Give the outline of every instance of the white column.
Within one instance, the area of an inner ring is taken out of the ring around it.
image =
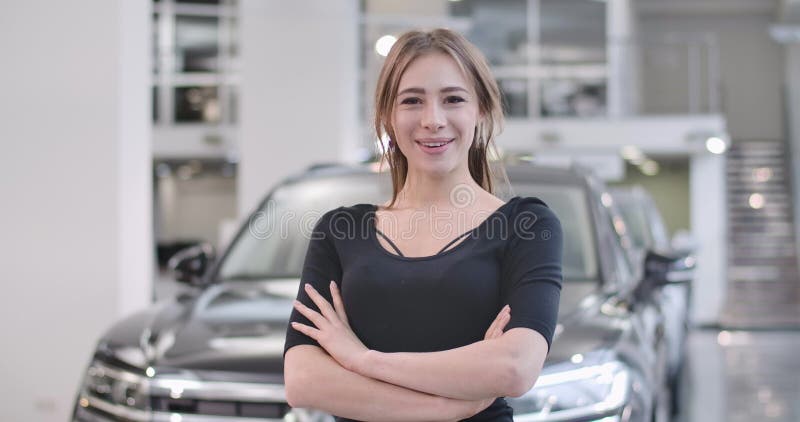
[[[0,320],[4,322],[2,358],[0,362],[0,394],[3,398],[0,421],[68,421],[76,391],[100,334],[122,315],[149,304],[153,259],[152,254],[149,93],[151,0],[91,0],[76,2],[29,1],[5,2],[0,7],[0,46],[6,59],[0,67],[0,79],[4,81],[4,92],[0,99],[0,149],[0,196],[3,200],[0,228],[3,238],[0,248],[3,268]]]
[[[793,201],[796,251],[800,251],[800,43],[785,44],[786,58],[786,87],[787,91],[786,100],[786,113],[791,158]],[[800,265],[800,254],[796,254],[797,258]]]
[[[637,52],[636,19],[633,2],[629,0],[607,0],[606,13],[607,72],[607,115],[612,118],[632,115],[638,106],[639,77]]]
[[[718,322],[725,301],[727,284],[727,225],[725,155],[716,155],[703,151],[694,153],[690,159],[690,187],[691,231],[698,245],[696,256],[698,264],[693,283],[693,301],[690,313],[691,321],[695,324],[713,324]]]
[[[241,156],[237,178],[239,214],[244,215],[252,210],[268,189],[287,176],[298,172],[317,162],[353,161],[360,142],[357,111],[358,103],[358,3],[354,0],[331,1],[325,0],[243,0],[240,4],[242,70],[241,93],[240,150]]]

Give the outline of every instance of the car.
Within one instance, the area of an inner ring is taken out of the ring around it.
[[[680,410],[680,393],[681,377],[686,359],[686,342],[689,325],[688,313],[691,296],[691,286],[696,265],[696,259],[691,248],[681,248],[673,246],[680,242],[670,239],[662,216],[654,200],[647,190],[640,186],[616,187],[610,190],[612,197],[616,203],[626,224],[632,243],[634,256],[645,254],[654,254],[659,256],[660,265],[664,266],[668,283],[651,293],[660,304],[665,316],[665,334],[668,344],[668,376],[673,414]]]
[[[269,192],[218,259],[210,245],[197,245],[172,257],[170,265],[179,281],[191,287],[175,297],[158,303],[114,324],[100,339],[83,378],[74,407],[73,421],[138,420],[169,421],[327,421],[332,417],[316,410],[290,408],[284,396],[282,351],[288,321],[312,227],[324,212],[343,204],[381,203],[392,193],[389,175],[370,166],[321,166],[287,179]],[[663,315],[657,301],[648,293],[667,281],[655,261],[633,262],[624,222],[604,185],[584,169],[515,165],[507,168],[511,188],[502,189],[501,196],[539,196],[560,218],[564,233],[563,286],[554,342],[535,386],[522,396],[508,399],[518,421],[663,421],[670,405],[666,391],[666,347]]]

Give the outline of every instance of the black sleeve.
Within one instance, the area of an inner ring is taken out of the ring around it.
[[[540,333],[546,340],[550,349],[556,324],[562,281],[562,253],[563,241],[561,225],[556,215],[542,202],[535,198],[523,198],[509,220],[509,239],[503,263],[503,299],[511,308],[511,319],[506,327],[506,331],[518,327],[530,328]]]
[[[332,303],[330,292],[330,281],[336,281],[340,286],[342,271],[339,257],[335,248],[331,225],[335,215],[341,212],[341,208],[326,213],[320,218],[312,232],[301,275],[301,279],[297,296],[297,300],[315,311],[320,311],[306,293],[304,287],[305,283],[310,283],[328,302]],[[293,308],[291,314],[287,331],[284,349],[284,355],[291,347],[302,344],[314,345],[319,346],[318,342],[293,328],[290,322],[297,322],[314,327],[313,323]]]

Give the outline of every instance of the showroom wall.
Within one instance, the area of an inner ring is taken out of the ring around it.
[[[779,140],[784,138],[783,106],[784,60],[782,46],[770,38],[769,28],[775,19],[773,7],[730,8],[721,7],[708,11],[679,8],[668,10],[640,7],[640,28],[643,39],[664,40],[677,34],[684,36],[710,34],[719,48],[719,68],[722,109],[727,119],[729,132],[734,139],[760,140],[764,139]],[[689,101],[679,90],[652,92],[654,88],[667,85],[644,78],[644,97],[664,102],[664,96],[673,94],[672,100],[678,104],[658,104],[659,108],[678,109]],[[662,65],[669,62],[664,57],[647,59],[648,54],[645,50],[643,75],[655,74],[647,68]],[[680,79],[671,86],[689,86],[685,80],[679,85]],[[774,2],[767,0],[759,1],[767,6]],[[681,74],[672,73],[671,77],[681,77]]]
[[[145,0],[96,0],[76,2],[31,1],[1,3],[0,10],[0,47],[4,55],[0,76],[5,83],[0,102],[0,134],[4,151],[0,156],[0,197],[4,198],[0,223],[3,268],[0,318],[3,322],[3,346],[0,352],[0,394],[3,398],[0,421],[66,421],[81,378],[98,337],[117,317],[149,304],[152,279],[151,158],[149,136],[150,2]]]
[[[239,216],[248,214],[269,188],[288,176],[319,162],[353,162],[360,158],[352,155],[360,144],[357,110],[358,55],[358,3],[354,0],[329,1],[325,0],[303,0],[288,2],[277,0],[243,0],[240,4],[242,76],[241,84],[240,161],[237,178]]]

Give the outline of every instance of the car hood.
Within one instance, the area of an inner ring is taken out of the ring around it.
[[[271,375],[282,380],[283,366],[283,349],[288,320],[298,288],[299,279],[274,279],[265,281],[227,282],[210,286],[205,290],[183,295],[155,305],[147,310],[124,319],[110,329],[100,342],[97,352],[124,365],[139,368],[154,367],[160,372],[167,370],[187,370],[196,373],[223,372],[239,373],[236,377]],[[589,315],[597,308],[597,282],[565,283],[562,291],[558,325],[553,346],[547,361],[560,362],[577,353],[584,353],[599,347],[615,334]]]

